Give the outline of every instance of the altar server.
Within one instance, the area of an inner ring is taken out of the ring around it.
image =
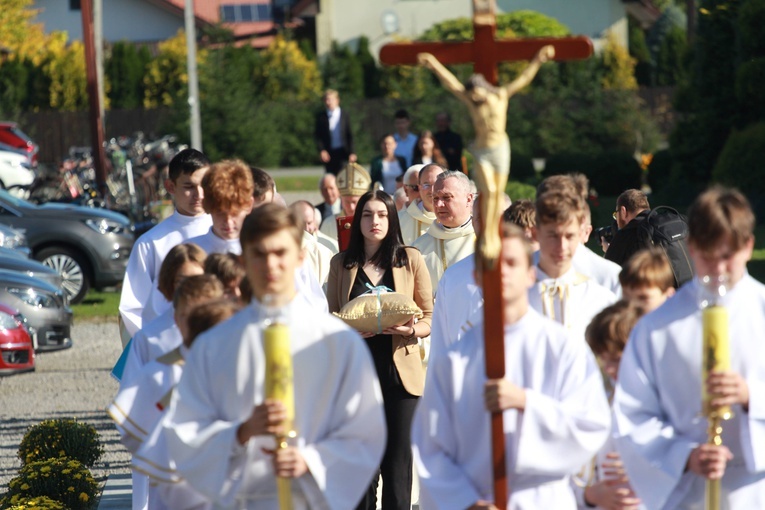
[[[136,242],[131,253],[123,283],[119,307],[122,322],[129,336],[134,335],[144,324],[170,308],[170,301],[161,295],[157,287],[157,282],[161,265],[168,251],[178,244],[208,231],[211,226],[211,219],[202,206],[203,196],[201,182],[211,162],[198,150],[187,149],[177,154],[169,163],[169,177],[164,183],[167,191],[173,198],[176,212],[141,236]]]
[[[490,412],[503,411],[509,491],[508,509],[576,509],[575,497],[569,483],[569,474],[578,470],[606,441],[610,427],[610,416],[601,376],[589,347],[582,341],[572,341],[563,327],[543,317],[529,306],[528,291],[535,283],[530,245],[519,228],[504,224],[502,246],[502,310],[505,327],[504,353],[485,353],[482,326],[474,327],[444,355],[431,360],[427,384],[413,424],[416,463],[420,482],[420,501],[422,509],[463,508],[491,508],[492,490],[490,431]],[[504,355],[507,375],[503,379],[487,380],[485,373],[485,357]]]
[[[294,508],[353,508],[370,482],[380,462],[385,445],[386,434],[381,395],[371,357],[358,335],[340,321],[296,298],[295,271],[302,262],[301,242],[302,226],[295,214],[272,203],[257,209],[245,220],[241,235],[246,271],[255,297],[249,306],[227,321],[199,336],[187,359],[185,371],[163,424],[169,451],[182,478],[221,508],[254,509],[278,509],[276,476],[292,479],[291,489]],[[279,310],[289,330],[294,379],[295,416],[293,424],[298,436],[286,447],[276,450],[272,434],[285,432],[283,425],[287,410],[279,401],[265,399],[265,357],[263,345],[263,319],[274,309]]]
[[[765,404],[761,391],[765,386],[765,344],[761,341],[765,327],[765,287],[746,273],[746,265],[753,253],[755,218],[747,199],[737,190],[714,187],[700,195],[688,211],[689,251],[698,276],[680,288],[675,295],[639,322],[633,331],[622,358],[614,405],[618,448],[634,489],[649,509],[704,509],[706,480],[721,480],[721,495],[717,508],[726,509],[762,508],[765,504]],[[714,281],[720,278],[728,289],[724,296],[717,295],[717,304],[725,307],[728,315],[730,370],[712,372],[702,381],[703,332],[701,303],[713,294],[702,291],[702,276],[708,276]],[[702,385],[706,386],[713,407],[729,405],[734,417],[723,422],[722,445],[708,444],[706,415],[702,415]]]

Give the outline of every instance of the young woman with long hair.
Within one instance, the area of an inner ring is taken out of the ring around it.
[[[401,324],[383,330],[380,334],[362,333],[374,360],[383,394],[388,432],[388,441],[380,469],[383,481],[382,508],[409,510],[411,502],[412,462],[410,431],[414,410],[425,383],[418,338],[429,336],[433,305],[431,284],[427,268],[418,250],[404,245],[394,204],[390,196],[381,190],[367,192],[359,201],[351,228],[350,242],[347,250],[336,255],[331,261],[327,292],[330,312],[337,312],[350,300],[369,292],[371,287],[383,286],[413,299],[423,312],[423,318],[416,322],[412,319]],[[377,481],[376,477],[358,508],[365,510],[375,510]]]

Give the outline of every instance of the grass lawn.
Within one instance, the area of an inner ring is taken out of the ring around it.
[[[120,292],[115,290],[109,291],[97,291],[91,289],[80,304],[71,306],[74,312],[75,320],[85,320],[110,318],[116,320],[118,316],[118,308],[120,296]]]
[[[317,178],[314,176],[288,176],[286,177],[278,177],[274,179],[276,185],[276,189],[280,192],[285,191],[317,191]]]

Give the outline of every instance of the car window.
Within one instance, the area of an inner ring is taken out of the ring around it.
[[[12,132],[17,136],[22,139],[26,142],[32,142],[31,138],[22,131],[18,127],[14,127],[9,130]]]

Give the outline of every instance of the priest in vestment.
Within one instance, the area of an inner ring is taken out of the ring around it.
[[[576,509],[576,502],[568,478],[594,455],[607,439],[610,429],[609,406],[602,388],[602,377],[589,347],[583,342],[572,342],[564,328],[540,315],[529,306],[527,292],[535,281],[531,249],[521,230],[513,225],[504,225],[502,245],[502,310],[505,326],[504,353],[485,353],[482,325],[476,326],[445,353],[432,359],[424,394],[415,415],[413,426],[416,465],[420,481],[420,503],[423,510],[449,508],[488,508],[492,495],[490,412],[503,412],[509,493],[507,509]],[[488,381],[485,374],[486,355],[505,357],[506,377]]]
[[[367,171],[360,165],[354,163],[350,163],[337,175],[336,182],[340,195],[340,199],[342,206],[341,212],[326,218],[322,223],[320,228],[320,232],[332,239],[339,242],[337,227],[337,219],[341,217],[348,217],[347,228],[350,229],[350,224],[354,215],[357,203],[362,195],[369,191],[372,185],[371,177]]]
[[[235,316],[198,337],[186,361],[186,367],[163,425],[168,448],[179,474],[198,491],[216,503],[217,508],[278,509],[276,474],[291,479],[294,508],[354,508],[376,473],[385,447],[386,431],[381,392],[370,354],[358,334],[340,321],[295,298],[295,270],[304,258],[300,249],[302,226],[294,213],[271,203],[255,210],[246,220],[241,235],[246,271],[255,296],[251,304]],[[295,413],[294,428],[298,435],[286,448],[275,450],[273,434],[286,433],[283,422],[288,412],[279,401],[265,400],[265,356],[263,344],[263,321],[268,315],[263,303],[267,300],[271,310],[278,309],[289,329],[294,378]]]
[[[437,176],[445,170],[436,164],[423,165],[413,185],[405,184],[405,186],[417,186],[418,197],[411,201],[407,207],[399,212],[399,220],[403,240],[406,245],[412,245],[414,241],[425,233],[436,218],[433,208],[433,189]]]
[[[649,509],[703,509],[706,479],[721,479],[720,509],[752,509],[765,507],[765,401],[761,393],[765,388],[765,344],[761,341],[765,327],[765,287],[746,273],[746,264],[753,252],[755,219],[748,201],[739,191],[716,187],[700,195],[688,211],[689,251],[698,276],[679,289],[676,294],[637,323],[622,357],[614,404],[617,446],[634,489]],[[701,302],[708,294],[702,291],[700,276],[726,279],[727,293],[716,302],[728,310],[730,370],[711,373],[706,382],[702,380],[703,335]],[[704,383],[712,399],[712,407],[730,405],[734,417],[723,422],[722,446],[707,444],[707,419],[702,413],[702,387]]]
[[[460,171],[447,171],[438,175],[433,190],[433,200],[436,219],[425,233],[412,244],[419,249],[423,256],[429,271],[434,292],[445,270],[453,264],[474,253],[475,247],[475,233],[472,221],[473,196],[469,179]]]

